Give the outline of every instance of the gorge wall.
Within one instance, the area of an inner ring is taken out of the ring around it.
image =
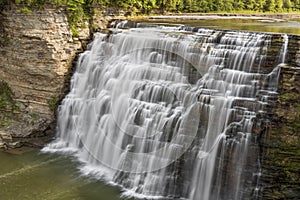
[[[0,42],[0,110],[0,148],[5,148],[22,145],[18,142],[14,142],[14,138],[33,137],[43,135],[55,120],[55,112],[57,101],[64,95],[65,83],[68,78],[73,61],[77,53],[83,50],[83,45],[81,41],[87,40],[90,36],[88,27],[80,31],[79,38],[73,38],[68,23],[67,15],[63,11],[57,10],[34,10],[29,14],[24,14],[14,9],[3,11],[0,16],[0,31],[1,35]]]
[[[300,145],[300,76],[300,36],[290,36],[289,41],[287,61],[287,65],[281,67],[280,79],[278,91],[279,95],[275,103],[275,107],[273,119],[266,134],[264,135],[262,147],[263,146],[262,162],[263,170],[262,185],[264,189],[263,192],[263,199],[298,199],[300,195],[300,153],[299,149]]]

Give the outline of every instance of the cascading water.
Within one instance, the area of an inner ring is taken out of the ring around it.
[[[118,29],[109,34],[97,33],[88,50],[81,55],[74,75],[71,82],[71,91],[64,99],[58,111],[57,139],[46,147],[44,151],[65,152],[73,152],[86,165],[81,170],[86,173],[91,173],[123,187],[126,195],[134,195],[138,197],[160,198],[213,199],[249,199],[257,190],[258,158],[252,129],[262,122],[256,119],[258,115],[262,116],[267,113],[268,101],[276,93],[278,72],[278,63],[274,63],[274,69],[266,73],[262,73],[272,35],[257,33],[252,33],[191,28],[184,27],[156,26],[152,25],[140,28]]]
[[[281,64],[285,64],[286,56],[288,48],[288,35],[285,34],[281,37],[283,37],[284,43],[284,44],[281,51],[280,56],[281,60]]]

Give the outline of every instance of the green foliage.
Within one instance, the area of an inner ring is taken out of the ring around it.
[[[12,90],[10,88],[6,82],[0,80],[0,112],[9,110],[13,111],[17,109],[16,103],[14,99],[14,94]]]
[[[300,7],[300,0],[169,0],[171,1],[163,0],[156,0],[156,4],[160,10],[166,11],[189,12],[222,12],[241,11],[245,10],[263,12],[275,12],[288,11],[292,10],[295,11],[299,11]],[[127,1],[122,1],[125,2]]]
[[[78,35],[77,30],[77,26],[82,22],[82,18],[83,20],[85,15],[83,8],[84,2],[85,4],[84,0],[69,0],[67,3],[67,5],[68,17],[72,33],[73,33],[73,36],[77,37]]]
[[[275,1],[276,0],[266,0],[266,4],[264,6],[264,10],[267,11],[274,11],[276,6]]]
[[[138,14],[148,14],[159,11],[162,13],[167,12],[201,12],[205,13],[210,12],[234,12],[238,11],[271,12],[279,12],[300,11],[300,0],[0,0],[0,8],[7,4],[13,3],[24,6],[19,11],[23,13],[30,13],[31,10],[35,8],[41,8],[47,5],[65,9],[67,12],[71,28],[75,37],[77,34],[76,28],[86,19],[92,19],[95,7],[99,8],[114,7],[112,8],[123,10],[127,15]]]
[[[55,110],[57,106],[57,101],[58,101],[56,96],[52,96],[50,100],[48,102],[49,109],[52,111],[56,111]]]
[[[33,12],[27,7],[23,7],[19,9],[18,8],[17,12],[25,14],[30,14]]]
[[[237,11],[243,10],[245,7],[243,0],[236,0],[234,4],[233,5],[233,9]]]
[[[151,12],[151,10],[157,7],[156,4],[156,0],[144,0],[142,3],[142,9],[143,13],[146,13],[147,14]]]
[[[20,110],[18,103],[15,101],[14,96],[15,96],[13,92],[6,82],[0,80],[0,127],[6,127],[12,124],[12,119],[14,119],[14,120],[18,119],[18,115],[15,113],[18,113]]]
[[[101,4],[106,1],[96,0],[0,0],[0,5],[3,6],[7,4],[14,3],[21,6],[24,6],[17,10],[21,13],[30,14],[32,9],[38,8],[42,8],[46,5],[51,5],[58,8],[64,8],[67,12],[68,18],[72,32],[74,36],[78,36],[77,29],[78,26],[82,23],[83,19],[91,18],[92,14],[91,8],[92,9],[93,4]],[[137,0],[134,1],[138,2]]]
[[[6,3],[6,1],[4,0],[0,0],[0,12],[4,7],[4,6]]]
[[[275,6],[276,11],[280,12],[283,11],[283,0],[277,0],[276,8]]]
[[[213,4],[211,2],[213,1],[200,0],[195,4],[193,4],[191,12],[192,11],[196,11],[196,12],[198,11],[203,12],[205,13],[210,11],[211,10],[211,6],[209,6]]]
[[[293,8],[294,10],[298,10],[299,12],[300,8],[300,0],[294,0],[293,3]]]
[[[36,120],[40,119],[40,116],[38,114],[34,113],[32,113],[31,115],[30,113],[30,117],[34,120]]]

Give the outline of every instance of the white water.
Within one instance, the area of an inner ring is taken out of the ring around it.
[[[281,51],[281,56],[280,54],[281,58],[281,64],[287,64],[285,63],[286,57],[286,56],[288,48],[288,36],[289,35],[285,34],[281,37],[283,37],[284,43],[284,44]]]
[[[250,144],[252,140],[252,130],[257,113],[263,113],[269,97],[276,89],[276,85],[270,83],[280,70],[275,70],[265,74],[258,73],[264,63],[268,46],[270,42],[270,36],[264,34],[200,29],[193,33],[186,28],[161,26],[150,28],[137,28],[126,30],[118,30],[110,35],[97,33],[89,48],[80,57],[76,71],[72,79],[70,92],[59,107],[58,116],[57,139],[43,150],[45,151],[72,152],[86,165],[82,170],[84,174],[93,174],[126,188],[126,194],[134,195],[138,197],[159,198],[163,197],[197,199],[245,199],[253,191],[246,191],[249,185],[245,179],[245,166],[248,162]]]

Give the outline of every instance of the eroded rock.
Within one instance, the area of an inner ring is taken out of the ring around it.
[[[33,10],[31,14],[27,14],[19,13],[14,10],[6,10],[1,12],[0,19],[0,28],[1,32],[0,43],[0,80],[5,82],[13,92],[16,108],[8,110],[0,110],[0,130],[5,132],[3,141],[12,138],[18,138],[42,136],[44,133],[55,120],[55,111],[57,102],[64,96],[66,89],[66,80],[69,79],[70,68],[76,55],[83,50],[83,40],[88,40],[90,34],[88,27],[79,29],[81,33],[79,39],[75,41],[70,30],[66,14],[61,10],[54,10],[46,9],[44,10]],[[19,147],[18,143],[9,143],[0,141],[2,148],[11,147]]]

